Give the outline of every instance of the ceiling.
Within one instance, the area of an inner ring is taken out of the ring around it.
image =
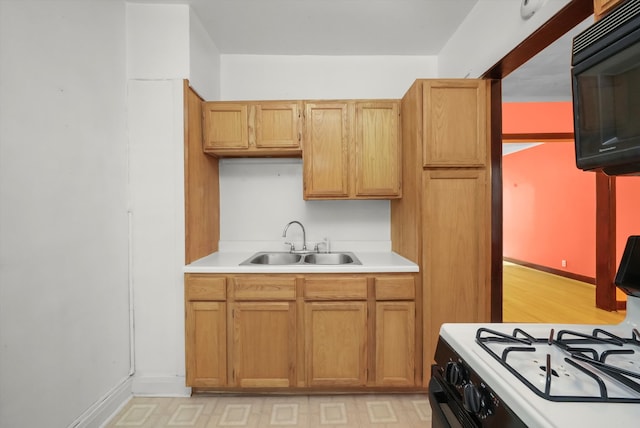
[[[593,17],[589,17],[544,50],[503,79],[502,83],[503,101],[510,102],[527,101],[531,102],[538,101],[568,101],[572,98],[570,69],[572,38],[593,23]]]
[[[209,33],[222,54],[284,55],[437,55],[477,2],[486,0],[131,0],[142,3],[176,3],[189,4]],[[571,39],[574,34],[582,30],[592,19],[585,23],[503,79],[503,100],[508,101],[549,101],[570,100],[571,96],[569,69]]]
[[[182,0],[181,3],[188,3],[207,29],[222,54],[308,55],[436,55],[479,0],[246,0]]]

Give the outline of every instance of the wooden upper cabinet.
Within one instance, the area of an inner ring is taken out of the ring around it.
[[[487,162],[487,134],[488,130],[487,119],[487,81],[462,79],[444,80],[426,80],[423,85],[423,127],[425,135],[423,143],[423,167],[464,167],[485,166]]]
[[[256,148],[287,148],[300,150],[301,130],[300,126],[301,122],[301,105],[297,102],[285,103],[271,102],[253,105],[251,110],[255,115],[255,120],[249,122],[255,124],[255,144]]]
[[[348,117],[348,104],[343,102],[315,102],[305,104],[303,168],[304,172],[304,199],[325,198],[345,198],[349,195],[348,176],[349,162]]]
[[[214,152],[218,150],[228,150],[249,149],[248,130],[248,105],[244,104],[230,103],[206,102],[203,107],[204,134],[203,141],[203,147],[205,152]]]
[[[218,156],[299,156],[301,152],[300,144],[301,136],[301,109],[302,103],[298,101],[262,101],[260,102],[204,102],[203,107],[203,119],[204,125],[203,148],[206,153]]]
[[[596,20],[616,6],[622,3],[625,0],[594,0],[594,16]]]
[[[304,167],[304,199],[386,199],[399,198],[401,194],[401,153],[399,120],[400,104],[398,100],[367,101],[363,100],[350,100],[346,101],[309,102],[305,104],[303,161]]]
[[[304,199],[392,199],[401,197],[401,159],[400,100],[321,100],[312,101],[204,102],[202,109],[204,126],[203,149],[205,153],[220,157],[271,156],[303,156]]]
[[[357,102],[355,108],[356,118],[355,147],[355,196],[377,196],[400,197],[401,162],[399,120],[399,102],[391,101],[389,102]]]

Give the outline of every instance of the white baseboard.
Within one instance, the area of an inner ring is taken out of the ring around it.
[[[134,396],[182,397],[189,397],[191,394],[191,388],[185,387],[185,377],[142,377],[137,375],[132,377],[128,377],[124,379],[103,397],[97,401],[79,417],[72,423],[67,428],[99,428],[105,426],[129,401]]]
[[[97,401],[70,425],[69,428],[98,428],[105,425],[132,397],[132,378],[128,377],[124,379],[103,397]]]
[[[191,388],[185,386],[185,378],[176,376],[172,377],[161,377],[141,376],[136,374],[133,379],[132,388],[132,394],[135,396],[149,396],[172,397],[187,397],[191,396]]]

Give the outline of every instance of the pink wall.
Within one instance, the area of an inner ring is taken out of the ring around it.
[[[573,143],[557,142],[544,144],[503,157],[504,239],[503,256],[591,277],[595,277],[595,177],[593,173],[582,172],[575,167]],[[567,261],[566,268],[561,266],[562,259]]]
[[[573,143],[552,142],[544,144],[503,157],[504,227],[503,256],[590,277],[595,277],[595,174],[576,169]],[[508,103],[503,106],[503,131],[511,133],[569,132],[566,124],[571,121],[569,103]],[[617,177],[617,259],[621,257],[627,236],[640,233],[640,177]],[[567,261],[567,267],[560,266],[562,259]],[[556,123],[551,128],[548,123]]]
[[[640,235],[640,176],[635,176],[631,177],[616,177],[617,209],[617,228],[616,232],[617,238],[617,259],[619,263],[628,236],[633,235]]]
[[[535,103],[504,103],[502,112],[503,120],[503,133],[508,134],[547,133],[573,133],[573,111],[571,102],[557,102]]]

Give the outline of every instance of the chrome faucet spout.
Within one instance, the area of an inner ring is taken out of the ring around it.
[[[299,225],[302,230],[303,238],[303,242],[302,251],[307,251],[306,242],[306,232],[304,227],[301,222],[297,221],[290,221],[285,227],[282,234],[282,237],[286,237],[286,234],[288,229],[290,225],[295,224]],[[295,249],[293,245],[291,245],[291,251],[294,251]]]

